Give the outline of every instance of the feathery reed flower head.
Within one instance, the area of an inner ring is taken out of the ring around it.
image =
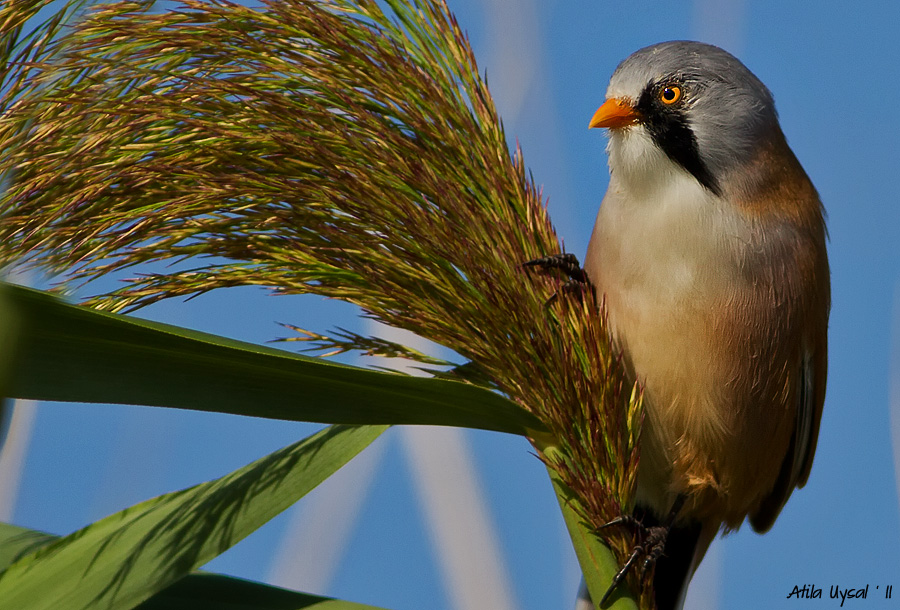
[[[25,38],[19,30],[43,2],[7,4],[0,13],[6,63],[0,111],[0,169],[7,187],[0,201],[0,265],[23,261],[86,282],[115,271],[154,261],[197,261],[191,269],[139,276],[119,290],[89,299],[90,306],[113,311],[130,310],[167,298],[192,295],[228,286],[260,285],[281,293],[314,293],[355,303],[369,316],[444,345],[472,363],[476,377],[538,416],[550,431],[533,442],[572,494],[586,522],[598,528],[632,501],[640,424],[640,397],[611,345],[594,295],[564,295],[547,304],[559,281],[522,271],[522,262],[561,251],[540,193],[527,174],[520,150],[510,154],[501,122],[465,36],[444,2],[436,0],[387,0],[388,10],[373,0],[268,0],[255,10],[220,0],[185,0],[178,10],[151,13],[152,0],[99,4],[66,29],[60,16]],[[344,333],[337,339],[313,335],[323,346],[423,359],[405,347]]]

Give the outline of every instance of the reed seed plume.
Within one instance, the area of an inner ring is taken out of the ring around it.
[[[88,283],[106,274],[154,262],[190,262],[190,268],[137,276],[117,290],[91,298],[86,304],[107,311],[129,311],[163,299],[190,296],[225,287],[255,285],[286,294],[312,293],[357,304],[367,315],[450,348],[477,369],[477,378],[540,417],[548,431],[533,438],[538,451],[571,491],[585,521],[597,528],[632,503],[641,417],[640,395],[611,346],[595,296],[564,294],[547,303],[562,280],[524,271],[524,261],[562,251],[540,192],[534,185],[519,150],[510,153],[503,127],[465,35],[444,2],[436,0],[269,0],[253,9],[218,0],[187,0],[176,9],[154,13],[150,1],[101,3],[74,20],[59,16],[25,35],[23,25],[44,2],[7,3],[0,11],[0,28],[7,61],[0,92],[0,166],[5,186],[0,203],[0,266],[22,262],[63,275],[70,283]],[[357,349],[440,364],[399,345],[341,332],[334,335],[305,335],[325,351]],[[77,14],[81,3],[70,3],[65,10]],[[628,542],[612,539],[623,550]]]

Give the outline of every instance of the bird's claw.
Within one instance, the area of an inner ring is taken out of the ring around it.
[[[644,527],[639,519],[630,514],[624,514],[602,525],[599,529],[604,529],[617,526],[625,526],[634,529],[640,529]]]
[[[532,260],[523,263],[523,267],[535,267],[543,271],[552,270],[557,270],[561,271],[572,280],[586,284],[591,283],[580,264],[577,257],[570,253],[561,253]]]
[[[568,279],[559,288],[547,301],[547,305],[551,304],[562,294],[581,294],[588,289],[593,292],[594,288],[586,273],[580,264],[576,256],[570,253],[561,253],[524,262],[522,267],[533,268],[545,272],[551,270],[561,271]]]
[[[620,525],[636,529],[639,540],[628,559],[614,576],[608,588],[600,601],[600,607],[605,606],[618,586],[626,577],[640,557],[645,557],[641,565],[640,574],[642,580],[648,571],[664,553],[665,545],[669,530],[669,526],[657,526],[645,527],[637,519],[630,515],[623,515],[602,526],[602,528]]]
[[[603,525],[601,529],[613,526],[624,526],[633,530],[638,541],[628,559],[622,567],[614,576],[609,587],[600,600],[600,607],[605,606],[614,591],[625,578],[639,557],[644,557],[640,575],[643,580],[647,572],[664,553],[669,532],[679,513],[687,500],[685,495],[679,494],[674,501],[664,525],[645,526],[639,519],[630,514],[624,514]]]

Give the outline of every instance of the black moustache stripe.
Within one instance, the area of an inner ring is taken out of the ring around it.
[[[657,145],[665,152],[667,156],[690,173],[705,187],[717,196],[721,196],[721,188],[718,182],[701,159],[697,140],[683,109],[666,107],[657,102],[656,87],[651,86],[644,91],[636,107],[644,117],[642,122]]]

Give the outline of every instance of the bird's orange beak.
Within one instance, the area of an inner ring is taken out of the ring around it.
[[[616,98],[610,98],[595,112],[589,124],[589,128],[619,128],[634,124],[641,119],[641,115],[631,104]]]

